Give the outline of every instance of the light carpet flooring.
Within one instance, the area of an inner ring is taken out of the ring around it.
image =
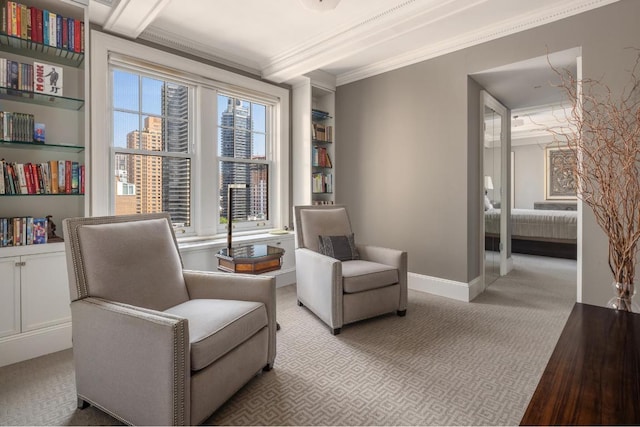
[[[409,304],[406,318],[390,315],[345,326],[339,336],[332,336],[327,327],[306,309],[296,306],[295,287],[278,288],[277,317],[282,327],[277,336],[278,352],[274,369],[255,378],[218,410],[206,423],[220,425],[518,425],[575,301],[576,261],[516,255],[514,272],[499,279],[470,304],[409,290]],[[77,411],[71,349],[0,369],[0,425],[100,425],[117,424],[116,420],[94,408]]]

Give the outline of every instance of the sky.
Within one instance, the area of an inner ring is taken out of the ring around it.
[[[143,113],[143,118],[148,115],[161,115],[162,111],[161,104],[164,81],[148,77],[142,77],[141,84],[138,75],[119,70],[113,70],[113,85],[115,89],[113,93],[114,119],[114,147],[126,147],[126,136],[129,132],[140,129],[139,114]],[[265,132],[266,109],[264,105],[251,103],[244,101],[242,107],[251,108],[253,130],[259,132]],[[265,156],[265,139],[263,134],[254,134],[254,154],[258,156]],[[218,99],[218,116],[227,109],[228,97],[220,95]]]

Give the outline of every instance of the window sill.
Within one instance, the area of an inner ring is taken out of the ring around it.
[[[188,251],[206,249],[222,245],[226,247],[227,239],[226,234],[215,234],[217,235],[205,236],[199,236],[180,238],[177,239],[179,248],[182,251]],[[238,232],[233,234],[232,241],[233,246],[237,246],[238,244],[249,243],[259,239],[272,238],[274,239],[279,237],[282,238],[286,236],[293,235],[291,231],[286,234],[272,234],[269,232],[277,229],[268,229],[264,230],[247,232]]]

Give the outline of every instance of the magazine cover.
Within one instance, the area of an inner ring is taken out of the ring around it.
[[[34,92],[58,96],[63,96],[63,71],[62,67],[56,64],[49,64],[37,62],[34,62]]]

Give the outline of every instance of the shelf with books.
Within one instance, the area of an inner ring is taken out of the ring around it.
[[[39,150],[60,151],[79,153],[85,150],[84,146],[61,144],[38,143],[34,142],[9,141],[5,140],[0,140],[0,146],[8,148],[25,149]]]
[[[299,78],[292,90],[292,137],[293,141],[292,154],[292,201],[294,205],[330,205],[335,203],[336,177],[335,111],[335,78],[328,74],[317,70]]]
[[[74,195],[83,194],[85,189],[85,166],[76,161],[66,160],[53,160],[36,163],[29,162],[25,163],[13,162],[2,159],[0,163],[0,195],[40,196],[45,195]]]
[[[72,110],[80,110],[84,104],[84,100],[80,99],[60,96],[56,96],[35,92],[21,90],[4,87],[0,87],[0,99],[1,99],[54,107]]]
[[[72,51],[65,49],[47,45],[34,41],[13,36],[0,32],[0,45],[3,51],[14,53],[24,56],[28,56],[35,59],[54,62],[63,65],[71,66],[77,68],[81,66],[84,60],[84,53]]]

